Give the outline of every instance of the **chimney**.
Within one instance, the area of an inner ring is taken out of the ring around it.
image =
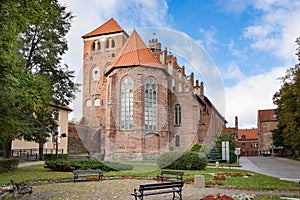
[[[235,116],[235,128],[234,132],[235,140],[238,141],[238,118],[239,117]]]
[[[200,98],[202,98],[203,100],[204,96],[204,85],[202,81],[200,84]]]
[[[167,63],[166,59],[167,61],[167,48],[166,46],[163,53],[164,59],[164,63],[162,64],[166,65]]]
[[[182,66],[182,70],[181,71],[183,77],[185,74],[185,68],[186,67]]]

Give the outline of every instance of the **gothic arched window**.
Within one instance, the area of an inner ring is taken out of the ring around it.
[[[157,88],[155,80],[152,78],[148,78],[146,81],[145,87],[144,90],[144,117],[145,129],[148,130],[156,130],[157,126]]]
[[[112,38],[111,43],[111,48],[115,48],[115,42]]]
[[[109,39],[107,39],[106,44],[106,49],[109,49],[109,43],[110,43]]]
[[[181,123],[181,106],[178,104],[176,104],[175,107],[175,125],[180,125]]]
[[[120,102],[120,128],[123,130],[128,130],[133,128],[133,82],[131,78],[127,77],[125,77],[121,82],[121,89]]]

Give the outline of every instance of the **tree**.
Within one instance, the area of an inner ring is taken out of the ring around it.
[[[10,157],[11,143],[14,139],[20,138],[41,143],[45,143],[49,130],[55,126],[55,122],[52,117],[52,111],[49,107],[50,100],[58,104],[64,104],[68,105],[74,96],[76,86],[72,80],[74,72],[68,70],[67,66],[61,66],[60,61],[63,54],[67,49],[67,43],[64,37],[70,28],[70,22],[72,18],[71,13],[66,12],[66,8],[58,4],[57,0],[32,0],[26,1],[2,0],[0,4],[1,29],[0,34],[1,41],[0,68],[0,101],[1,105],[0,110],[0,139],[4,152],[4,157]]]
[[[281,138],[277,135],[282,135],[284,146],[290,147],[294,150],[300,151],[300,64],[296,64],[296,65],[288,70],[287,71],[285,76],[281,78],[283,83],[279,91],[274,94],[273,99],[274,104],[278,106],[276,111],[277,115],[278,123],[277,129],[274,131],[275,141],[276,143],[276,137]],[[299,47],[297,48],[298,52],[296,54],[298,57],[299,62],[300,60],[300,37],[296,41]]]

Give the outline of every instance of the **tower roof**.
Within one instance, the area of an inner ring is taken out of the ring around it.
[[[147,47],[137,32],[134,30],[124,45],[120,52],[118,56],[113,62],[111,66],[107,70],[105,74],[107,74],[113,70],[114,68],[130,66],[140,66],[138,65],[153,67],[164,69],[161,63],[153,54]]]
[[[111,33],[115,33],[124,31],[116,21],[112,18],[97,28],[90,32],[82,36],[82,38],[86,38],[94,36],[110,34]]]

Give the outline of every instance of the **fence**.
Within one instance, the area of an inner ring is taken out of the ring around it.
[[[31,161],[35,160],[39,160],[39,149],[37,148],[34,148],[30,149],[13,149],[11,153],[11,157],[18,158],[22,161],[22,160]],[[43,154],[55,154],[56,152],[56,150],[54,149],[43,149]],[[64,149],[58,149],[58,153],[61,154],[59,153],[63,154]]]

